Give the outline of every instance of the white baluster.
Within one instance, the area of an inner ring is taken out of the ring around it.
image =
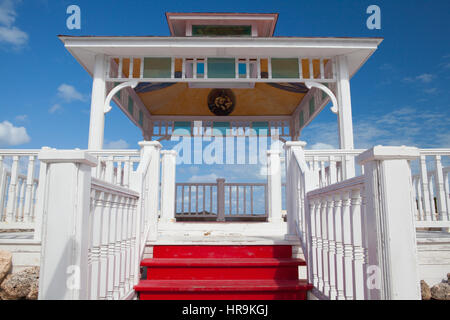
[[[117,200],[116,223],[116,227],[115,234],[116,234],[114,248],[115,262],[114,285],[113,293],[114,299],[118,299],[120,296],[120,281],[122,261],[121,250],[121,237],[123,224],[122,226],[122,220],[124,201],[124,197],[119,197]]]
[[[327,196],[327,219],[328,241],[328,252],[329,274],[329,279],[330,287],[329,296],[331,300],[336,300],[337,296],[336,285],[336,243],[335,238],[334,215],[333,217],[334,211],[334,200],[332,196]]]
[[[344,252],[344,272],[345,292],[345,296],[346,300],[353,300],[353,262],[352,263],[353,256],[351,220],[350,211],[350,207],[351,201],[348,192],[343,192],[342,197],[342,225]]]
[[[112,203],[111,194],[105,192],[101,203],[102,207],[100,225],[98,225],[100,236],[99,262],[100,266],[99,271],[100,272],[99,277],[100,281],[99,286],[99,300],[106,300],[108,291],[108,281],[109,277],[108,273],[109,269],[108,264],[108,254],[109,232],[109,219],[110,219]]]
[[[314,287],[318,288],[319,286],[319,280],[317,270],[317,264],[318,266],[317,257],[317,246],[316,227],[315,229],[316,222],[316,218],[315,211],[316,213],[316,208],[318,205],[318,200],[314,199],[310,200],[310,225],[311,231],[310,237],[311,247],[312,263],[310,267],[313,270],[312,275],[312,279],[311,279],[314,286]]]
[[[100,274],[100,255],[101,233],[101,217],[103,209],[103,198],[104,196],[102,192],[98,191],[93,193],[93,211],[91,215],[91,236],[90,259],[90,263],[91,267],[90,272],[90,293],[89,298],[92,300],[96,300],[99,298],[100,280],[99,278]]]
[[[111,209],[109,223],[108,255],[108,277],[107,294],[106,299],[110,300],[114,299],[114,285],[115,273],[117,272],[116,267],[115,242],[116,238],[116,234],[117,226],[116,228],[117,220],[118,201],[118,197],[119,196],[115,195],[111,197]]]
[[[323,268],[322,266],[323,274],[324,287],[323,291],[325,295],[329,296],[330,291],[329,272],[329,252],[328,229],[327,220],[328,206],[328,202],[326,197],[321,199],[322,204],[320,214],[321,224],[322,246],[322,260]]]
[[[329,159],[329,165],[330,171],[329,176],[330,174],[330,184],[333,184],[337,182],[337,174],[336,161],[334,156],[330,156]]]
[[[11,171],[10,183],[9,188],[7,206],[6,216],[6,220],[7,222],[11,222],[15,221],[15,219],[17,204],[18,172],[19,157],[17,156],[13,156],[13,161]]]
[[[429,172],[428,175],[428,191],[429,199],[431,206],[431,219],[434,221],[438,220],[437,219],[436,209],[434,193],[434,185],[436,180],[435,177],[435,172]]]
[[[436,157],[435,155],[435,169],[436,173],[435,176],[436,194],[437,202],[438,216],[438,220],[447,220],[446,194],[445,192],[444,181],[443,170],[441,160],[441,156],[437,155]]]
[[[19,192],[18,193],[18,200],[19,198],[18,210],[16,214],[16,221],[19,222],[24,222],[24,209],[25,195],[26,183],[25,179],[21,177],[19,180],[18,187],[19,185],[21,186],[16,189],[21,191]]]
[[[420,174],[422,185],[421,183],[422,191],[422,195],[423,207],[425,215],[425,219],[426,221],[430,221],[432,220],[431,215],[431,205],[429,196],[428,183],[428,176],[426,164],[426,158],[424,155],[420,155]]]
[[[337,300],[345,300],[344,289],[344,268],[343,263],[344,249],[343,245],[342,214],[342,199],[340,194],[334,195],[334,225],[335,229],[336,251],[335,261],[336,267],[336,278]]]
[[[317,243],[317,263],[316,267],[317,269],[318,285],[317,287],[320,292],[324,292],[324,286],[323,263],[323,241],[321,229],[321,213],[323,205],[319,198],[318,201],[314,215],[315,215],[315,226],[313,225],[315,228]]]
[[[356,189],[351,191],[351,217],[352,229],[353,249],[354,247],[353,255],[353,259],[354,277],[353,282],[354,298],[357,300],[364,300],[365,296],[364,293],[365,287],[364,274],[364,270],[363,266],[364,262],[364,255],[362,237],[362,233],[361,204],[361,197],[360,190]]]
[[[32,204],[33,196],[34,175],[35,163],[35,156],[29,156],[28,168],[27,173],[26,188],[25,208],[24,210],[25,222],[31,222],[33,221],[32,212],[32,208],[33,202]]]

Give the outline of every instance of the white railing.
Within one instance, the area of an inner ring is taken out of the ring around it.
[[[287,142],[286,147],[286,166],[287,170],[286,185],[287,196],[286,200],[288,228],[288,238],[300,240],[307,261],[308,281],[314,285],[313,294],[320,299],[420,299],[420,291],[418,275],[414,217],[415,209],[412,196],[411,171],[409,161],[419,158],[419,150],[415,148],[401,147],[384,147],[378,146],[364,152],[357,157],[358,162],[364,166],[364,175],[323,187],[317,173],[310,169],[307,162],[303,142]]]
[[[88,299],[119,299],[130,294],[139,276],[136,267],[138,254],[136,250],[136,242],[142,239],[137,239],[136,228],[138,216],[138,209],[139,193],[93,178],[91,185],[91,207],[89,217],[89,237],[90,241],[88,249],[89,273],[88,283],[90,284]]]
[[[132,173],[140,160],[140,154],[138,150],[103,150],[99,151],[89,151],[90,153],[98,158],[98,166],[93,170],[94,176],[98,179],[103,180],[113,184],[125,187],[129,187]]]
[[[156,238],[157,230],[159,195],[160,143],[156,142],[141,142],[141,160],[136,170],[130,172],[129,188],[95,178],[95,168],[100,161],[89,152],[77,150],[68,151],[44,150],[38,155],[45,169],[41,172],[40,179],[43,186],[38,208],[43,216],[41,266],[39,290],[39,299],[132,299],[135,295],[133,287],[138,283],[140,276],[140,263],[148,239]]]
[[[277,70],[274,61],[281,58],[273,57],[227,57],[225,61],[218,62],[216,57],[203,57],[169,57],[157,58],[156,64],[169,62],[170,66],[160,68],[156,66],[152,70],[152,57],[133,56],[129,57],[109,57],[106,81],[129,81],[135,79],[153,82],[190,82],[194,79],[197,83],[214,81],[227,82],[271,82],[275,80],[279,82],[304,82],[308,80],[312,80],[326,83],[335,82],[336,78],[334,70],[335,68],[331,58],[291,57],[292,68],[288,74],[283,70]],[[222,76],[223,70],[219,76],[210,71],[216,61],[217,62],[231,68]],[[145,60],[149,60],[149,66],[144,68]]]
[[[175,216],[178,218],[209,218],[213,220],[222,221],[233,219],[262,217],[266,219],[268,215],[267,204],[267,184],[263,183],[225,183],[225,179],[217,179],[217,183],[176,183],[176,203],[175,207],[176,211]],[[261,206],[261,198],[264,201]]]
[[[35,218],[36,192],[38,185],[38,168],[39,163],[37,159],[38,150],[0,150],[0,228],[27,229],[32,229]]]
[[[309,203],[309,218],[311,237],[310,250],[312,254],[310,258],[313,268],[311,281],[320,292],[330,299],[349,300],[355,299],[362,300],[369,296],[365,290],[365,253],[367,249],[364,229],[366,225],[363,223],[364,203],[361,199],[364,195],[364,177],[360,176],[352,179],[307,193],[307,203]]]
[[[418,161],[414,161],[412,165],[418,164],[419,173],[412,176],[414,200],[417,206],[416,218],[418,227],[439,227],[450,228],[450,199],[449,178],[450,166],[444,166],[445,163],[449,164],[450,149],[432,149],[428,150],[420,150],[420,157]]]
[[[325,187],[329,185],[349,179],[358,174],[364,174],[363,169],[355,163],[356,156],[366,150],[361,149],[357,149],[353,150],[305,150],[305,159],[310,169],[315,175],[320,187]]]

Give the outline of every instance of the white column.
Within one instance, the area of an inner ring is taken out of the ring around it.
[[[177,152],[174,150],[161,150],[162,158],[162,163],[161,194],[161,216],[160,220],[163,222],[174,222],[175,216],[175,200],[176,166],[176,160]]]
[[[93,80],[91,99],[91,106],[90,121],[88,150],[100,150],[103,148],[105,116],[104,113],[104,106],[106,95],[106,83],[105,79],[106,75],[106,69],[105,56],[100,54],[95,56],[95,62]]]
[[[338,111],[339,144],[341,149],[345,149],[349,150],[354,149],[353,129],[352,118],[351,91],[350,93],[350,81],[347,57],[345,56],[338,56],[336,59],[337,91],[337,97],[339,110]],[[355,176],[355,167],[354,160],[353,158],[343,164],[344,176],[344,180]]]
[[[365,178],[365,232],[367,236],[368,250],[367,265],[372,268],[367,270],[369,279],[375,287],[369,288],[369,299],[408,300],[421,299],[420,282],[418,271],[418,263],[415,224],[415,204],[413,200],[413,190],[410,166],[408,160],[419,158],[419,149],[410,147],[389,147],[377,146],[357,156],[357,162],[364,166]],[[376,287],[378,282],[380,288]]]
[[[272,222],[281,222],[282,218],[281,209],[282,211],[282,204],[281,181],[281,171],[280,150],[268,150],[267,153],[268,157],[267,166],[267,176],[268,184],[267,182],[268,192],[268,220]]]
[[[39,153],[39,160],[46,165],[46,177],[40,189],[45,196],[39,209],[44,211],[36,214],[43,217],[42,240],[39,287],[39,299],[44,300],[63,299],[76,300],[88,298],[88,259],[89,223],[91,180],[91,167],[98,165],[95,157],[83,151],[66,151],[44,150]]]

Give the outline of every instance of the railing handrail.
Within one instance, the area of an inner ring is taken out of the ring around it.
[[[364,176],[359,176],[347,180],[330,185],[329,186],[313,190],[307,193],[307,197],[309,198],[313,198],[319,196],[335,193],[338,191],[345,191],[355,189],[355,187],[359,186],[364,184]]]
[[[97,190],[110,193],[115,195],[126,196],[130,197],[139,198],[140,194],[136,191],[116,185],[93,177],[92,176],[91,181],[92,187]]]

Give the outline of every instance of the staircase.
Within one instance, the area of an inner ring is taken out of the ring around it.
[[[153,259],[144,259],[141,263],[144,277],[135,288],[141,300],[305,300],[307,291],[313,287],[304,280],[299,280],[299,266],[305,266],[304,260],[292,258],[292,246],[288,245],[154,245],[153,250]]]

